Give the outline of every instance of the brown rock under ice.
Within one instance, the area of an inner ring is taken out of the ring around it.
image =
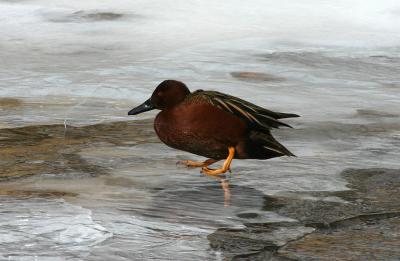
[[[315,199],[302,199],[301,193],[293,193],[284,197],[266,198],[265,209],[298,220],[293,222],[283,223],[257,224],[247,224],[245,229],[220,229],[209,236],[210,244],[213,248],[222,250],[227,260],[397,260],[400,255],[400,170],[384,169],[348,169],[341,173],[342,177],[348,181],[350,190],[333,193],[316,192],[312,193]],[[281,237],[288,228],[298,232],[298,234],[290,233],[290,237]],[[323,200],[328,197],[340,199],[338,200]]]

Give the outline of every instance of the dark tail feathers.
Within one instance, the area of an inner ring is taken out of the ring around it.
[[[250,140],[259,146],[263,148],[261,149],[270,152],[267,154],[279,154],[276,156],[285,156],[283,155],[290,156],[296,156],[292,153],[275,139],[270,133],[254,131],[250,133]]]
[[[290,113],[276,113],[277,115],[277,119],[287,118],[291,118],[300,117],[299,115]]]

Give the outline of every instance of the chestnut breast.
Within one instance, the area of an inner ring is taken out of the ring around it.
[[[216,159],[220,159],[225,158],[228,154],[228,147],[237,145],[240,141],[244,139],[247,131],[246,123],[239,118],[208,103],[182,103],[172,108],[161,111],[157,116],[154,123],[155,130],[160,139],[169,146],[177,149],[184,150],[199,155]]]

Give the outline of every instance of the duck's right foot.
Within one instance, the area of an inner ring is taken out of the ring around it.
[[[203,162],[195,162],[190,160],[186,160],[178,161],[177,164],[181,164],[186,166],[187,167],[192,168],[199,167],[203,168],[208,166],[218,161],[213,159],[209,159]]]

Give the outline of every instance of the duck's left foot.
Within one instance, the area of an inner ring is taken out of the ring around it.
[[[226,172],[223,168],[219,169],[212,169],[205,167],[203,167],[201,171],[201,173],[203,173],[209,175],[217,175],[224,174]]]
[[[226,173],[227,171],[231,172],[230,169],[230,165],[234,156],[235,152],[235,148],[233,147],[229,147],[229,154],[223,165],[223,167],[219,169],[211,169],[206,167],[202,167],[201,173],[207,174],[210,175],[218,175]]]
[[[178,161],[177,164],[181,164],[186,166],[187,167],[192,167],[190,168],[199,167],[206,167],[218,161],[213,159],[209,159],[203,162],[195,162],[190,160],[186,160]]]

